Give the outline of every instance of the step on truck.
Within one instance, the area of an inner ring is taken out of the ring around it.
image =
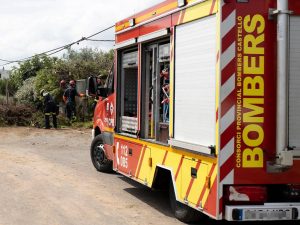
[[[169,191],[171,207],[177,219],[187,222],[207,216],[217,220],[239,221],[300,220],[300,1],[296,0],[168,0],[116,23],[115,28],[115,50],[114,67],[104,87],[96,87],[94,78],[89,78],[89,93],[94,95],[97,89],[99,98],[94,115],[93,141],[91,147],[91,159],[96,169],[104,172],[113,170],[151,188],[164,188]]]

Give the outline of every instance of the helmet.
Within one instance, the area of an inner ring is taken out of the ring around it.
[[[65,80],[61,80],[60,83],[60,87],[64,87],[66,85],[66,81]]]
[[[46,89],[42,89],[41,88],[40,95],[44,97],[48,95],[49,93],[44,90]]]
[[[69,83],[70,86],[74,87],[76,83],[75,82],[74,80],[71,80]]]

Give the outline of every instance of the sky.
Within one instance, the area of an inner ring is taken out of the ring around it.
[[[0,59],[12,61],[25,58],[39,53],[59,47],[95,33],[101,30],[113,25],[118,21],[128,17],[144,9],[163,1],[164,0],[82,0],[0,0]],[[106,51],[113,47],[113,43],[85,41],[71,48],[77,49],[87,47],[97,48]],[[114,39],[114,28],[102,34],[92,38],[96,39]],[[5,66],[5,69],[10,69],[12,65]],[[6,62],[0,61],[0,67]],[[59,52],[58,56],[63,54]]]

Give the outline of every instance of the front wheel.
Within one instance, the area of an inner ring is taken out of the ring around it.
[[[97,171],[104,172],[112,172],[112,161],[108,160],[105,155],[103,140],[101,135],[97,135],[92,142],[90,150],[90,154],[92,162]]]
[[[170,204],[171,208],[174,213],[175,217],[179,220],[185,223],[189,223],[198,221],[204,218],[204,216],[203,214],[188,206],[177,201],[176,198],[172,181],[170,181],[169,186],[169,196]]]

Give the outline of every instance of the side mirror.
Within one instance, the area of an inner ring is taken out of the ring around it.
[[[100,87],[99,89],[98,87],[97,95],[100,97],[107,97],[108,95],[108,89],[106,88]]]
[[[97,78],[92,76],[87,79],[87,96],[92,97],[98,96],[99,97],[107,97],[108,91],[108,89],[103,87],[98,87],[97,82]]]
[[[95,77],[88,77],[87,82],[87,96],[96,96],[97,94],[97,82]]]

